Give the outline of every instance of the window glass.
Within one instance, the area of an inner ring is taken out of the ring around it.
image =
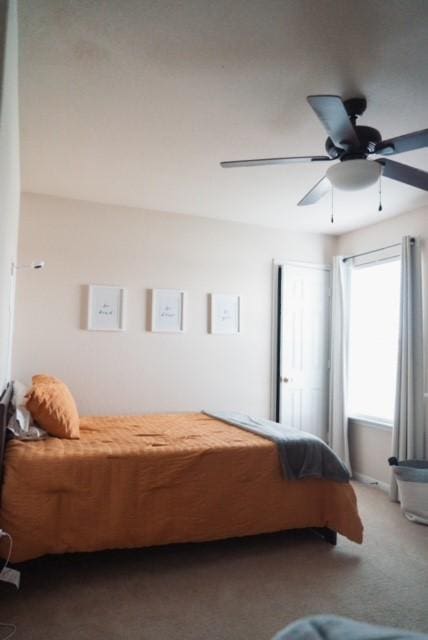
[[[353,268],[351,279],[349,366],[349,415],[370,418],[392,423],[394,412],[398,343],[400,284],[400,262],[399,258],[382,262],[376,262]]]

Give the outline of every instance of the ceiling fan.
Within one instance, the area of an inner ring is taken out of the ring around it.
[[[299,206],[312,204],[318,201],[334,187],[346,190],[354,190],[368,187],[379,179],[380,175],[428,191],[428,172],[383,157],[428,146],[428,128],[393,138],[383,140],[379,131],[371,127],[356,125],[357,117],[363,114],[366,109],[367,103],[365,98],[354,98],[343,101],[340,96],[328,95],[313,95],[306,98],[328,133],[325,148],[328,155],[302,156],[229,161],[219,163],[223,168],[242,167],[262,165],[307,162],[324,162],[341,161],[331,166],[324,175],[298,203]],[[366,159],[374,154],[382,157],[371,160]]]

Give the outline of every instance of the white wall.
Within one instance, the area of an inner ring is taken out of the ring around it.
[[[371,250],[399,242],[404,235],[420,236],[423,258],[424,315],[425,319],[425,363],[428,367],[428,209],[419,209],[344,235],[338,238],[335,248],[335,253],[339,255],[348,255]],[[391,454],[391,433],[371,427],[356,421],[351,424],[350,431],[351,461],[354,471],[387,483],[389,477],[389,473],[386,461]],[[425,426],[428,432],[428,406],[426,406]],[[426,390],[428,382],[428,371],[426,370]]]
[[[391,428],[379,426],[373,426],[372,424],[359,420],[351,420],[349,428],[349,440],[351,467],[358,480],[358,478],[369,481],[372,479],[384,485],[388,485],[390,480],[390,468],[387,462],[388,457],[391,456],[391,444],[392,432]]]
[[[16,1],[11,1],[8,11],[8,3],[3,0],[0,4],[0,74],[1,78],[0,95],[0,252],[0,392],[9,378],[10,354],[14,290],[11,274],[11,264],[16,258],[18,232],[20,184],[19,179],[18,97],[17,40],[17,12]]]
[[[19,256],[22,263],[36,259],[47,260],[44,271],[23,271],[19,273],[14,351],[14,377],[28,381],[35,372],[45,372],[57,375],[68,382],[82,413],[105,414],[192,410],[204,408],[231,409],[267,416],[270,408],[272,259],[286,259],[320,263],[331,262],[332,240],[329,236],[291,233],[249,225],[25,194],[22,203]],[[82,286],[89,283],[121,285],[128,288],[128,330],[124,333],[89,332],[81,328]],[[152,288],[184,288],[188,293],[187,331],[184,335],[153,334],[146,330],[146,290]],[[242,297],[242,334],[236,337],[207,334],[207,296],[208,292],[239,293]]]

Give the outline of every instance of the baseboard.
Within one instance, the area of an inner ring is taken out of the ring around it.
[[[367,475],[356,472],[353,472],[352,477],[356,480],[364,484],[372,485],[377,487],[383,491],[389,493],[389,484],[375,479]]]

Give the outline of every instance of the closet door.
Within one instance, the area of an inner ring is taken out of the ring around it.
[[[280,421],[325,439],[327,435],[328,423],[329,335],[330,283],[330,269],[311,265],[304,266],[285,263],[282,267],[281,333],[279,390],[280,412]]]

